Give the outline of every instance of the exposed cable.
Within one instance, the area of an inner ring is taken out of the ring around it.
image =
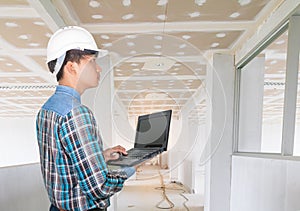
[[[163,180],[163,176],[161,174],[159,170],[160,181],[161,185],[160,189],[162,190],[163,199],[159,202],[156,205],[157,208],[162,209],[170,209],[174,207],[175,206],[167,196],[166,193],[166,188]],[[169,205],[169,207],[163,207],[159,206],[166,200]]]
[[[183,203],[184,208],[188,211],[189,211],[189,209],[187,205],[185,204],[190,200],[183,194],[187,191],[183,188],[170,188],[166,187],[165,183],[164,182],[163,177],[159,170],[159,172],[161,187],[154,188],[157,190],[162,190],[163,199],[159,202],[156,204],[156,208],[163,209],[170,209],[174,208],[175,205],[174,204],[168,197],[166,193],[166,190],[172,190],[181,191],[181,193],[179,195],[185,199],[185,201]],[[163,207],[159,206],[166,200],[166,201],[169,205],[169,207]],[[176,183],[178,182],[173,182],[174,184],[179,185],[182,187],[184,186],[181,184]]]

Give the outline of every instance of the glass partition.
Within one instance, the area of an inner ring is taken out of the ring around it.
[[[286,67],[287,49],[288,31],[286,30],[279,34],[259,53],[249,62],[245,66],[240,69],[240,84],[239,111],[238,146],[238,151],[243,152],[281,153],[282,131],[283,116],[284,96],[285,83]]]

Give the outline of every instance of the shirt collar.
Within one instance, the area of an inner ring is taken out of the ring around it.
[[[81,101],[80,94],[74,89],[70,87],[61,85],[58,85],[56,88],[56,93],[64,93],[69,95],[73,97],[79,101],[81,104]]]

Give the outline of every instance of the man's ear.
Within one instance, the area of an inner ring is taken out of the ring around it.
[[[77,74],[78,64],[75,62],[68,61],[65,66],[65,72],[66,70],[69,74],[73,75]]]

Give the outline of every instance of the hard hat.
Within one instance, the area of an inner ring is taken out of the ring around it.
[[[58,58],[57,63],[58,63],[55,68],[56,75],[59,70],[65,57],[65,53],[69,50],[74,49],[86,50],[90,50],[97,51],[100,58],[108,54],[108,51],[104,50],[98,49],[97,45],[92,35],[88,31],[83,28],[76,26],[67,26],[56,31],[51,37],[48,43],[47,50],[47,63]]]

